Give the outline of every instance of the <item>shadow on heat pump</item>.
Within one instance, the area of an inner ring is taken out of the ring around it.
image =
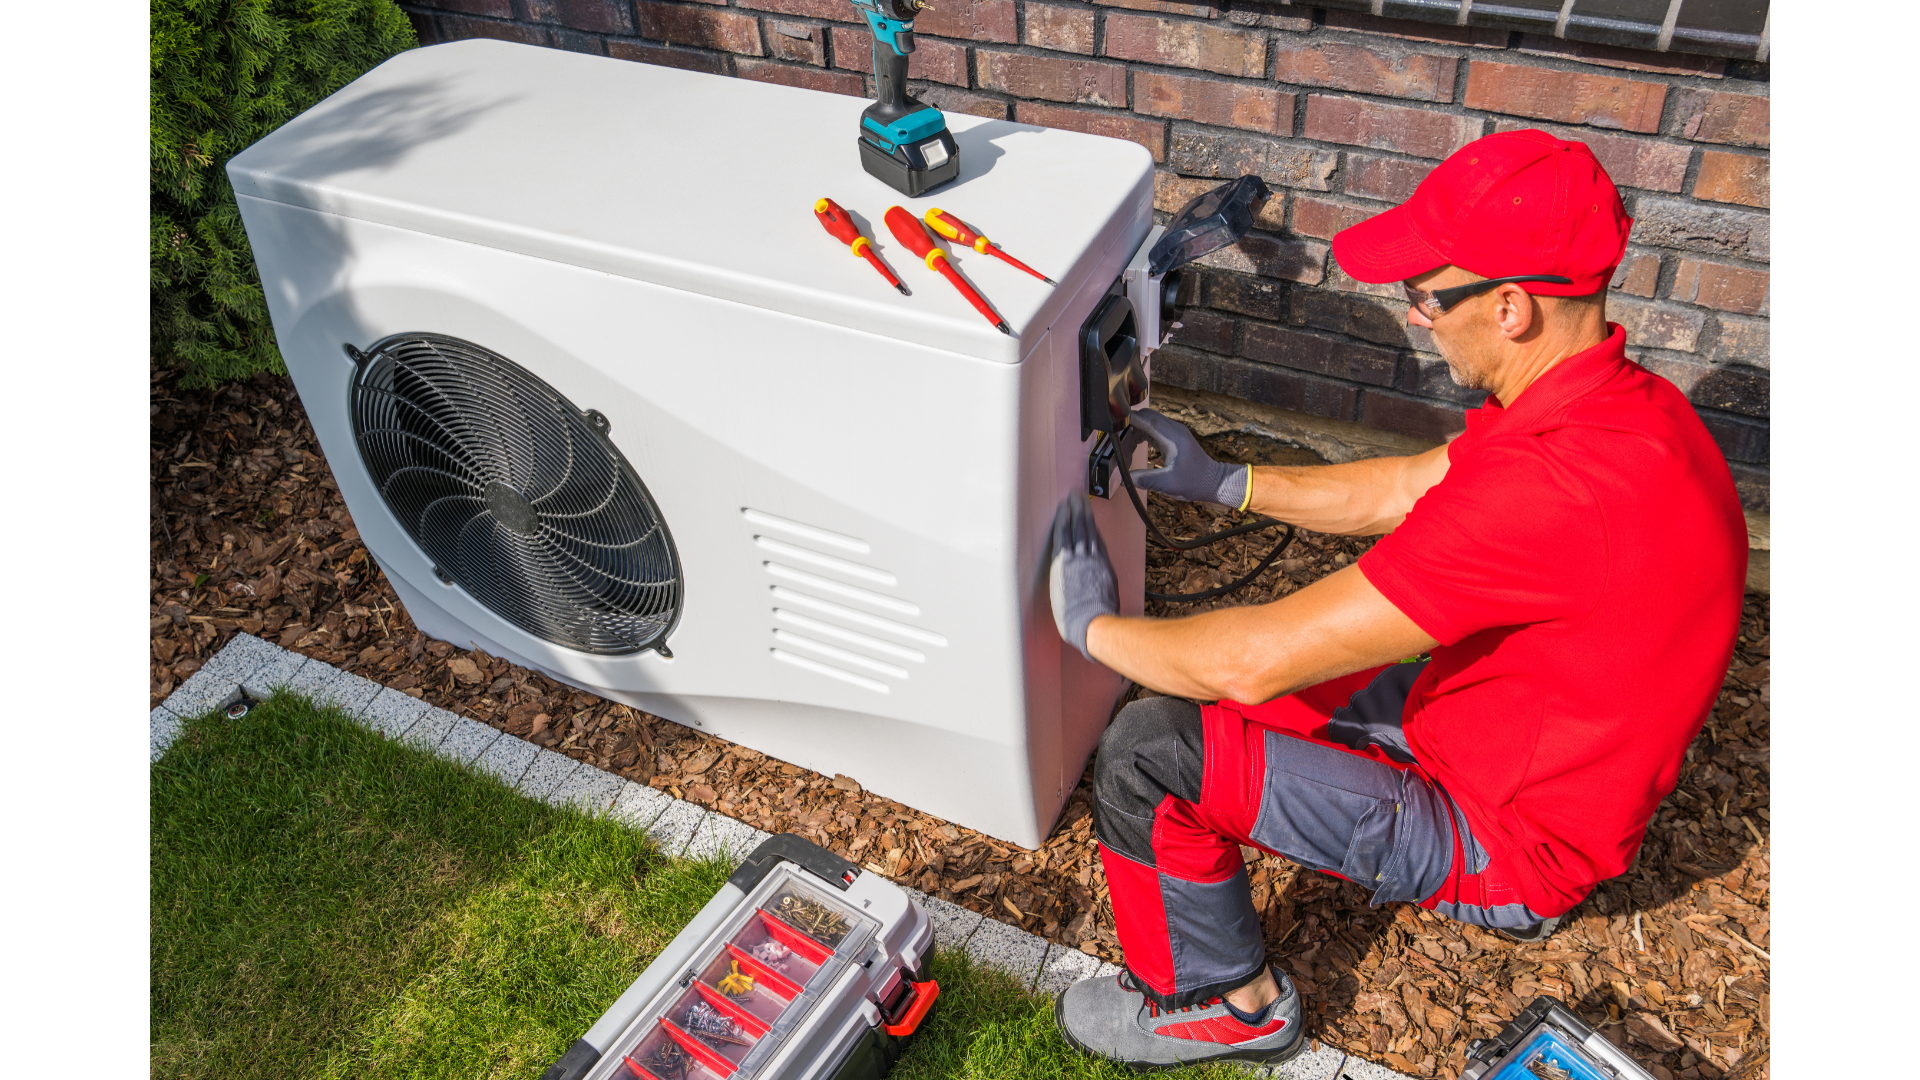
[[[305,114],[297,136],[283,143],[276,152],[301,161],[304,169],[316,177],[362,172],[377,172],[402,160],[409,152],[462,131],[484,113],[515,101],[509,96],[489,101],[458,100],[431,82],[415,82],[371,93],[356,103],[355,111],[330,114],[319,110]]]
[[[963,130],[952,130],[962,168],[952,184],[957,185],[985,175],[991,171],[994,162],[1006,153],[996,142],[1006,137],[1041,130],[1033,127],[1004,120],[991,120]]]

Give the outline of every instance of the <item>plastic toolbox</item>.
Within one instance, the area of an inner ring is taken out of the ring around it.
[[[1537,998],[1495,1037],[1488,1040],[1475,1040],[1468,1048],[1468,1065],[1461,1080],[1654,1080],[1653,1076],[1603,1036],[1551,998]]]
[[[940,989],[926,974],[934,943],[931,922],[901,888],[793,834],[779,834],[761,844],[722,888],[586,1034],[542,1076],[546,1080],[875,1080],[886,1073],[937,998]]]

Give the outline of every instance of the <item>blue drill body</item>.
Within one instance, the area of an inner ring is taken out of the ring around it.
[[[958,175],[958,150],[941,112],[909,96],[906,85],[909,56],[914,50],[913,17],[922,5],[918,0],[850,0],[866,20],[872,34],[877,101],[863,112],[859,142],[865,170],[912,198]]]

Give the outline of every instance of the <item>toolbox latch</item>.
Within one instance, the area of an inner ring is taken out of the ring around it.
[[[889,1011],[883,1013],[889,1021],[883,1026],[888,1035],[901,1038],[912,1035],[939,996],[939,986],[935,980],[910,983],[910,989],[897,1014]]]

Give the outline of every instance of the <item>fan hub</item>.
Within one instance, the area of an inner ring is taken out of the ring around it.
[[[496,481],[486,486],[484,497],[487,508],[497,522],[515,534],[526,537],[534,536],[539,530],[538,515],[530,502],[516,490],[506,484]]]

